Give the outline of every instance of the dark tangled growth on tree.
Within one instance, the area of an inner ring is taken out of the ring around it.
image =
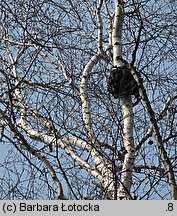
[[[141,97],[140,96],[139,91],[139,87],[133,76],[130,71],[130,68],[126,65],[122,65],[124,66],[118,67],[114,66],[111,71],[110,74],[108,84],[108,91],[113,95],[115,99],[120,98],[128,94],[133,95],[137,98]]]

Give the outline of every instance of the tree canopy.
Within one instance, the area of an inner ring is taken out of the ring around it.
[[[176,68],[177,38],[176,30],[177,26],[176,1],[110,0],[59,0],[1,0],[0,5],[0,141],[1,148],[0,159],[0,199],[118,199],[121,186],[127,199],[177,199],[177,128],[176,112],[177,86]],[[108,90],[108,82],[111,69],[114,65],[122,67],[121,57],[131,67],[130,71],[139,85],[141,100],[135,107],[132,106],[136,99],[133,95],[128,98],[114,98]],[[126,143],[131,141],[131,149]],[[126,115],[127,111],[131,117]]]

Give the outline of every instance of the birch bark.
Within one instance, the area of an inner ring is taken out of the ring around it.
[[[128,94],[122,97],[122,99],[123,104],[122,107],[124,125],[123,128],[123,143],[125,150],[125,155],[122,167],[121,173],[121,177],[117,195],[118,200],[119,199],[130,199],[131,196],[130,193],[132,181],[132,169],[134,161],[134,154],[133,133],[133,111],[132,100],[131,95]],[[112,36],[113,44],[113,60],[114,66],[120,67],[125,64],[121,61],[122,55],[122,31],[124,15],[124,5],[122,1],[116,0],[115,1],[115,17],[113,29],[113,38]]]

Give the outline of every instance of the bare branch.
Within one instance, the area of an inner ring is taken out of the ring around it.
[[[172,195],[173,199],[177,200],[177,186],[174,173],[173,166],[170,160],[167,155],[167,153],[163,145],[163,142],[162,137],[160,133],[156,118],[154,112],[152,108],[149,100],[145,89],[143,85],[142,79],[141,79],[136,71],[135,71],[132,67],[131,72],[138,84],[140,88],[142,96],[142,98],[145,104],[146,108],[148,114],[153,127],[153,129],[156,135],[157,145],[165,167],[168,173],[170,184],[172,188]]]

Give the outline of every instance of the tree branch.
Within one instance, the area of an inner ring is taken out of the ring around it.
[[[134,68],[131,67],[131,65],[130,64],[131,72],[134,78],[138,84],[140,88],[143,100],[152,125],[154,131],[156,135],[157,145],[160,154],[162,158],[162,160],[167,171],[169,178],[170,185],[172,189],[172,198],[175,200],[177,200],[177,186],[173,169],[173,166],[171,162],[163,145],[163,143],[162,136],[161,136],[157,122],[157,119],[155,118],[155,114],[152,108],[144,87],[142,80],[139,75]]]
[[[139,46],[141,34],[143,27],[143,22],[139,9],[136,9],[136,13],[139,21],[139,28],[137,38],[135,43],[135,47],[132,54],[132,60],[130,64],[133,66],[136,60],[136,54]]]

